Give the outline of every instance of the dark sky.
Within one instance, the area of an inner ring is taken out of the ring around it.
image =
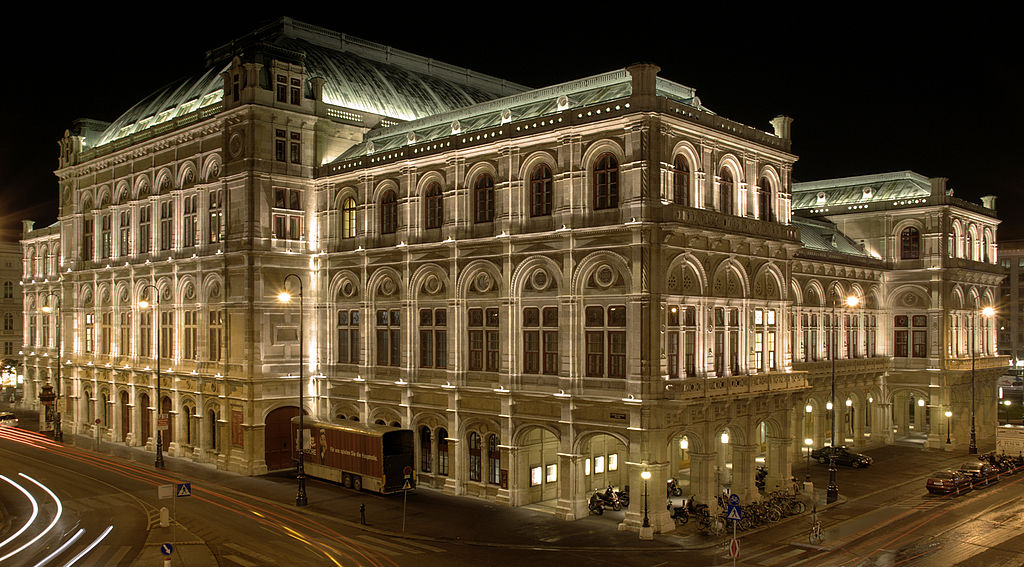
[[[647,61],[661,66],[661,76],[696,89],[704,105],[723,116],[770,132],[770,118],[783,113],[795,118],[793,129],[796,181],[910,169],[927,176],[947,176],[957,195],[976,202],[984,194],[996,194],[1002,223],[1000,238],[1024,236],[1024,225],[1013,218],[1022,207],[1024,175],[1024,110],[1024,66],[1012,22],[970,21],[970,16],[907,18],[891,13],[833,14],[818,23],[795,13],[692,12],[694,4],[623,5],[598,13],[508,2],[499,12],[468,17],[452,3],[445,11],[405,13],[395,4],[377,2],[371,10],[348,3],[319,3],[317,12],[291,11],[291,17],[537,88]],[[2,92],[4,130],[0,137],[0,229],[4,238],[19,238],[21,219],[30,218],[42,227],[55,221],[57,142],[75,117],[87,117],[110,121],[157,88],[202,66],[205,52],[282,14],[223,15],[197,6],[167,5],[163,15],[43,14],[10,23],[0,40],[9,64]],[[629,14],[630,9],[647,9],[646,16]]]

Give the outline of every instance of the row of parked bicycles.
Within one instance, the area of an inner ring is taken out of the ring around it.
[[[806,504],[798,494],[782,490],[766,493],[764,500],[744,505],[742,515],[736,526],[741,531],[746,531],[762,525],[778,522],[784,517],[803,513],[806,509]],[[691,499],[687,499],[682,506],[675,507],[669,501],[668,508],[677,525],[684,525],[691,521],[696,521],[700,531],[706,535],[722,535],[728,527],[727,514],[728,507],[725,495],[717,495],[717,509],[713,512],[708,505],[700,504],[694,505]]]

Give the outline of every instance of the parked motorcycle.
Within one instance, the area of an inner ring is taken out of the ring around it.
[[[756,466],[755,480],[755,484],[756,488],[761,489],[765,488],[766,479],[768,472],[766,467],[761,465]]]
[[[605,505],[604,501],[601,497],[599,492],[595,492],[590,498],[588,506],[590,513],[598,515],[602,515],[604,511]]]
[[[678,483],[677,479],[673,478],[669,478],[667,481],[667,497],[682,497],[682,490]]]
[[[672,513],[670,515],[677,525],[685,525],[689,520],[691,515],[689,509],[691,505],[692,499],[688,499],[682,506],[674,506],[670,499],[667,505],[667,509]]]
[[[627,484],[622,491],[615,491],[615,494],[619,501],[622,507],[628,507],[630,502],[630,496],[629,487]]]
[[[610,484],[604,492],[599,491],[595,492],[595,496],[601,500],[605,506],[609,507],[616,511],[620,511],[623,505],[617,493]]]

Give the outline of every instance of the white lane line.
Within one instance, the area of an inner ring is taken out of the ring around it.
[[[245,567],[258,567],[258,564],[248,561],[240,557],[233,555],[225,555],[224,558],[232,562]]]
[[[446,552],[447,550],[429,545],[416,541],[409,540],[404,538],[402,541],[403,544],[423,549],[427,551],[438,552]]]
[[[80,529],[73,536],[56,550],[34,566],[35,567],[42,567],[48,563],[54,558],[62,553],[83,535],[85,531],[84,529]]]
[[[101,535],[84,549],[70,561],[63,567],[70,567],[80,559],[86,555],[108,535],[113,528],[111,524]]]
[[[33,523],[38,514],[38,504],[34,497],[25,489],[20,485],[3,475],[0,475],[1,479],[13,485],[25,495],[31,502],[33,510],[31,516],[24,526],[4,541],[0,543],[0,549],[18,537],[27,530],[29,526]],[[6,560],[22,549],[20,548],[0,558],[0,563]]]
[[[396,551],[390,548],[390,546],[395,545],[370,536],[360,535],[356,539],[372,543],[377,545],[374,551],[380,552],[390,556],[400,556],[406,550]],[[422,553],[418,551],[411,551],[411,553]]]

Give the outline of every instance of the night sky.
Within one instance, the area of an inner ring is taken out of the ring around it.
[[[905,170],[948,178],[956,196],[977,202],[985,193],[999,195],[1000,239],[1024,237],[1024,223],[1017,221],[1024,199],[1024,112],[1021,108],[1024,68],[1013,22],[973,22],[965,15],[947,21],[900,18],[890,13],[832,15],[827,22],[799,21],[792,13],[736,14],[694,11],[694,4],[632,5],[601,13],[513,3],[502,4],[498,13],[463,17],[454,4],[445,5],[446,13],[404,13],[397,4],[372,3],[395,8],[383,13],[345,3],[321,3],[316,11],[290,11],[290,17],[533,87],[541,87],[620,68],[641,60],[661,66],[661,76],[696,89],[704,105],[722,116],[771,132],[769,119],[781,113],[793,116],[793,150],[799,157],[793,176],[798,181]],[[202,66],[205,52],[283,14],[226,15],[192,5],[168,4],[164,15],[39,14],[22,22],[10,21],[0,40],[8,66],[2,94],[4,128],[0,138],[0,227],[4,239],[19,239],[22,219],[35,219],[39,228],[55,221],[57,142],[76,117],[110,121],[159,87]],[[649,18],[629,15],[630,8],[647,9]],[[418,4],[423,11],[441,5]]]

